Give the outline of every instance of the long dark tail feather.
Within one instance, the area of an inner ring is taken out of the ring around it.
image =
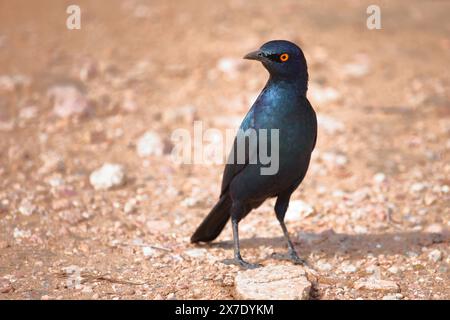
[[[232,201],[228,194],[224,194],[219,200],[197,229],[194,233],[191,238],[191,243],[202,242],[209,242],[217,238],[227,223],[230,217],[230,212]]]

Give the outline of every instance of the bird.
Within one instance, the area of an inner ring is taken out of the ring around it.
[[[260,61],[269,74],[268,81],[243,120],[237,132],[246,132],[251,129],[259,132],[263,129],[267,131],[278,130],[278,141],[268,134],[265,141],[258,134],[256,141],[256,147],[250,148],[249,139],[245,140],[245,150],[243,161],[237,161],[239,146],[239,134],[237,134],[226,165],[224,169],[219,200],[197,228],[191,238],[191,243],[210,242],[218,237],[230,218],[232,227],[234,256],[233,262],[245,269],[254,269],[262,265],[245,261],[241,256],[238,227],[240,221],[269,198],[276,198],[274,210],[282,230],[288,249],[288,257],[296,264],[307,264],[306,260],[299,257],[290,238],[284,219],[292,194],[302,182],[307,172],[317,139],[317,119],[315,111],[307,98],[308,82],[308,71],[306,59],[301,48],[294,43],[286,40],[272,40],[262,45],[258,50],[248,53],[243,59]],[[278,168],[274,174],[262,174],[262,169],[268,167],[258,156],[262,143],[267,140],[266,145],[278,145]]]

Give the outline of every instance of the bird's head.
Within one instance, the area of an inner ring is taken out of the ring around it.
[[[244,56],[244,59],[255,60],[260,61],[269,72],[272,78],[281,78],[307,80],[308,77],[306,60],[302,51],[296,44],[285,40],[274,40],[264,44],[261,48]]]

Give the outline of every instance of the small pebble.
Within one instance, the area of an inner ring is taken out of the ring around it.
[[[100,168],[91,173],[90,178],[90,182],[93,187],[97,190],[107,190],[119,186],[123,185],[125,181],[125,171],[123,166],[116,164],[106,163]]]
[[[356,266],[355,266],[352,264],[344,264],[341,268],[341,270],[345,273],[355,273],[357,270]]]
[[[292,200],[289,204],[289,206],[285,216],[285,221],[299,221],[306,217],[307,217],[314,213],[315,211],[313,207],[307,203],[301,200]]]
[[[386,179],[386,175],[383,173],[378,173],[374,175],[373,179],[375,183],[379,184],[383,183]]]
[[[148,131],[138,140],[136,148],[137,152],[140,157],[145,157],[153,155],[157,156],[161,156],[164,151],[164,144],[160,136],[156,132]]]
[[[0,279],[0,294],[3,294],[10,293],[14,291],[14,288],[9,280],[5,279]]]
[[[36,206],[32,204],[31,200],[23,199],[18,209],[20,213],[25,216],[30,216],[35,212],[36,208]]]
[[[397,274],[399,272],[399,268],[396,266],[392,266],[386,270],[389,270],[387,271],[393,274]]]

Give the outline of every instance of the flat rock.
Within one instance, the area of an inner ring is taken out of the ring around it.
[[[235,279],[236,292],[239,298],[257,300],[255,299],[268,300],[304,300],[309,299],[311,284],[306,277],[306,274],[303,268],[298,266],[287,266],[279,265],[277,266],[268,266],[250,270],[242,271],[238,273]]]

